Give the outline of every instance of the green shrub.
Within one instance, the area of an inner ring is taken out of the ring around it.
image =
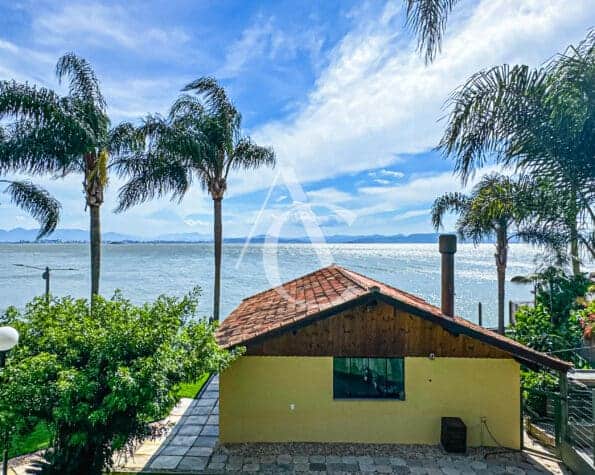
[[[125,448],[147,436],[148,423],[158,418],[176,402],[180,384],[194,382],[207,372],[219,371],[231,362],[235,354],[220,349],[215,341],[213,325],[193,319],[197,306],[198,290],[181,299],[162,296],[152,303],[137,307],[117,294],[110,300],[99,297],[94,300],[92,315],[87,301],[65,298],[53,301],[49,307],[42,298],[30,303],[23,314],[11,308],[4,319],[19,330],[21,337],[19,344],[10,354],[6,367],[0,377],[0,423],[13,434],[22,433],[45,421],[53,436],[52,449],[47,451],[43,472],[47,474],[98,474],[111,467],[114,453]]]
[[[520,342],[538,351],[549,353],[554,352],[557,357],[580,364],[580,360],[575,351],[560,351],[582,347],[582,330],[580,322],[576,315],[570,315],[559,323],[554,323],[551,315],[543,304],[538,303],[535,307],[522,306],[515,315],[515,323],[508,331],[508,335]]]

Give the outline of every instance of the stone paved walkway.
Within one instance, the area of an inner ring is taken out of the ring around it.
[[[219,376],[213,376],[198,399],[192,400],[187,404],[178,405],[174,413],[178,411],[180,417],[170,433],[162,443],[143,469],[146,472],[158,472],[169,471],[182,472],[186,471],[199,472],[206,468],[214,448],[218,442],[219,428]]]

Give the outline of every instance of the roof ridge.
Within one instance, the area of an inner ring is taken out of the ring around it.
[[[341,267],[334,263],[331,263],[330,265],[320,268],[300,276],[294,278],[281,284],[261,291],[257,293],[251,295],[242,299],[242,302],[246,301],[271,291],[274,291],[285,286],[294,282],[311,276],[326,269],[335,268]]]
[[[426,300],[416,295],[378,280],[360,273],[356,271],[350,269],[342,268],[343,270],[355,275],[374,282],[382,286],[387,287],[398,292],[408,296],[419,301],[438,308],[437,306],[432,304]]]
[[[362,275],[355,272],[351,271],[351,270],[338,265],[333,266],[346,278],[361,288],[366,291],[370,290],[370,286],[367,285],[355,277],[363,277]],[[352,275],[355,273],[357,276]]]

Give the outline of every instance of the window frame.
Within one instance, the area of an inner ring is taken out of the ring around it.
[[[405,380],[406,382],[405,365],[405,357],[359,357],[355,356],[351,357],[342,356],[340,357],[333,357],[332,386],[333,384],[333,400],[338,401],[400,401],[406,401]],[[365,367],[370,368],[371,367],[370,360],[385,360],[385,380],[388,380],[388,367],[390,363],[389,360],[401,360],[402,376],[402,396],[393,397],[355,396],[337,396],[335,377],[335,371],[336,363],[338,359],[345,360],[349,360],[348,364],[351,368],[351,360],[357,359],[360,360],[367,360]]]

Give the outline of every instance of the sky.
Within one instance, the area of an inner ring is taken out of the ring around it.
[[[99,77],[113,125],[123,121],[139,122],[148,113],[165,114],[183,86],[200,76],[213,76],[218,79],[243,115],[243,132],[259,144],[273,147],[277,156],[277,167],[233,174],[223,205],[225,236],[265,235],[300,236],[316,234],[407,234],[432,231],[429,212],[434,198],[446,192],[468,190],[452,172],[454,162],[434,150],[446,126],[447,96],[476,71],[505,63],[539,66],[571,44],[579,42],[595,22],[595,0],[463,0],[457,4],[448,24],[442,50],[433,63],[426,65],[416,48],[416,40],[404,23],[403,0],[246,1],[238,0],[93,2],[89,1],[0,0],[0,78],[32,83],[64,93],[53,74],[58,57],[70,50],[90,61]],[[197,186],[179,203],[160,198],[115,215],[118,189],[125,181],[112,175],[103,208],[103,230],[144,237],[190,232],[209,237],[212,231],[212,200]],[[61,228],[88,229],[80,176],[72,175],[64,178],[34,177],[63,203]],[[34,228],[36,223],[0,193],[0,228]],[[497,170],[490,164],[476,176]],[[454,226],[453,215],[444,223],[447,230]]]

